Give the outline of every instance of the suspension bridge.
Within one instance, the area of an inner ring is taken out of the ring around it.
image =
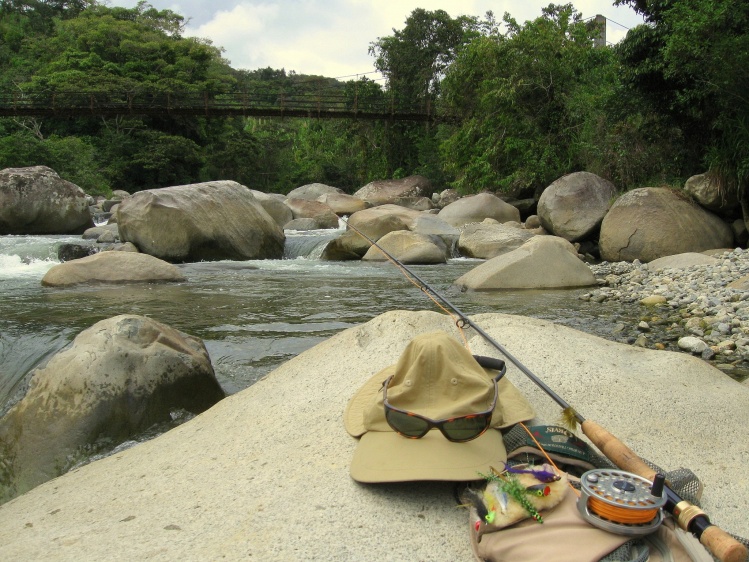
[[[215,94],[204,93],[149,92],[62,92],[33,94],[5,93],[0,91],[0,117],[73,117],[96,116],[108,117],[121,116],[194,116],[217,117],[223,116],[329,118],[430,122],[436,117],[429,101],[397,102],[384,96],[378,99],[362,101],[355,97],[336,92],[285,95],[281,93],[250,93],[246,92]]]

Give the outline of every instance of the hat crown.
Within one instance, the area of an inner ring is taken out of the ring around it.
[[[443,332],[437,332],[416,337],[406,349],[397,363],[387,391],[388,401],[395,407],[413,412],[434,419],[446,419],[485,411],[491,407],[495,394],[493,381],[479,365],[470,353],[455,340]],[[381,397],[378,405],[373,405],[375,417],[384,415]]]

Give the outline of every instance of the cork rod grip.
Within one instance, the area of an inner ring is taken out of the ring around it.
[[[652,481],[656,474],[642,459],[627,446],[598,424],[587,419],[581,425],[583,432],[604,455],[620,469],[636,474],[648,480]],[[746,547],[727,533],[715,525],[710,525],[701,534],[700,541],[720,562],[747,562],[747,551]]]
[[[700,538],[700,542],[717,558],[722,562],[746,562],[748,556],[746,547],[735,539],[730,535],[715,525],[712,525],[704,530]]]
[[[635,453],[628,447],[618,439],[601,426],[591,420],[586,420],[581,425],[583,432],[604,455],[620,469],[636,474],[650,481],[654,479],[656,472],[651,468]]]

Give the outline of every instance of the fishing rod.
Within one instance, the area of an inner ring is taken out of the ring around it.
[[[600,451],[620,469],[636,474],[652,482],[658,474],[626,445],[597,423],[584,417],[529,369],[457,307],[409,268],[356,227],[344,219],[346,225],[380,251],[394,264],[416,282],[421,290],[447,307],[458,317],[456,324],[461,329],[467,325],[474,330],[488,343],[503,355],[559,405],[563,408],[564,416],[569,420],[578,422],[583,432]],[[663,487],[667,499],[664,509],[673,515],[678,525],[684,530],[691,533],[717,558],[722,562],[745,562],[747,558],[747,550],[745,546],[729,534],[710,522],[706,513],[681,497],[667,485]]]

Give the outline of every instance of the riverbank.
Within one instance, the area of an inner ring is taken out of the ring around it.
[[[707,253],[715,258],[715,262],[676,268],[671,267],[661,268],[638,262],[605,262],[590,266],[600,286],[580,296],[582,300],[601,303],[617,302],[627,305],[642,303],[642,313],[638,326],[619,325],[614,330],[621,335],[621,341],[641,347],[689,352],[698,355],[736,380],[746,380],[749,375],[749,291],[728,286],[749,274],[749,250],[737,249]]]

